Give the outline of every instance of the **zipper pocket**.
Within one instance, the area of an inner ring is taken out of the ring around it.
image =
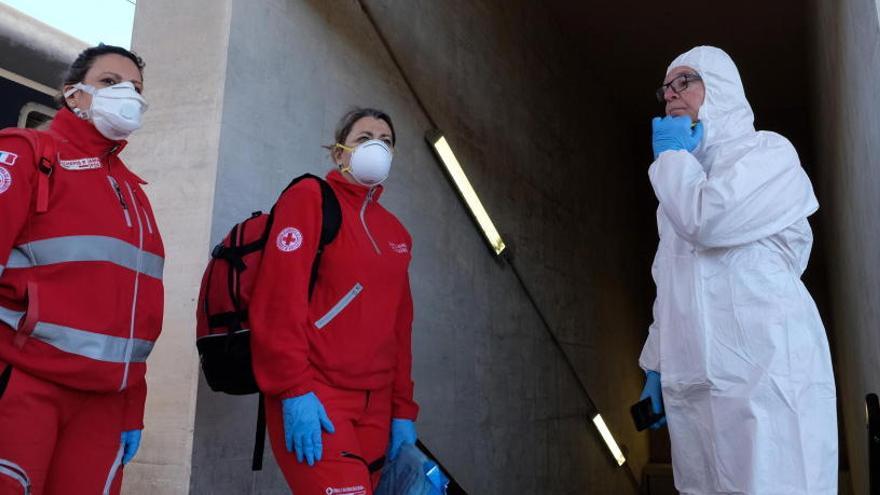
[[[107,177],[111,188],[119,201],[123,212],[127,227],[132,227],[132,222],[128,206],[126,202],[119,186],[117,182],[113,177],[108,175]]]
[[[322,329],[328,324],[356,298],[363,289],[363,287],[360,283],[356,283],[325,315],[315,322],[315,327],[318,329]]]
[[[371,463],[366,461],[363,457],[347,451],[341,451],[340,455],[343,457],[357,460],[363,463],[368,470],[370,474],[380,471],[384,466],[386,462],[386,458],[384,455],[379,458]]]
[[[147,227],[147,231],[149,234],[153,234],[153,229],[149,214],[147,210],[144,206],[144,203],[141,199],[141,195],[143,192],[139,190],[140,194],[135,192],[128,182],[126,182],[126,185],[132,193],[132,195],[138,206],[143,215],[142,215]]]

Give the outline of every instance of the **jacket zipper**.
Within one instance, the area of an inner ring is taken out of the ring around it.
[[[124,216],[126,223],[127,227],[132,227],[132,222],[128,206],[125,200],[121,190],[116,180],[111,176],[107,174],[107,178],[111,188],[117,197],[120,203]]]
[[[134,284],[129,337],[126,346],[124,362],[125,366],[120,391],[125,389],[127,382],[133,348],[137,306],[139,295],[139,279],[142,268],[142,257],[144,241],[144,231],[143,224],[140,213],[137,208],[137,204],[133,190],[127,181],[125,184],[131,198],[134,211],[138,224],[139,241]]]
[[[366,197],[360,212],[360,219],[363,227],[375,250],[377,254],[382,254],[370,231],[366,223],[365,219],[365,215],[366,209],[368,205],[372,200],[373,195],[375,188],[371,188],[368,193]]]

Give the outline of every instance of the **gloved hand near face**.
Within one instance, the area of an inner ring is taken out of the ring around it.
[[[675,117],[668,116],[661,118],[656,116],[652,121],[653,136],[652,141],[655,161],[663,151],[683,150],[692,152],[696,149],[703,137],[703,126],[701,122],[692,123],[690,116],[681,116]]]

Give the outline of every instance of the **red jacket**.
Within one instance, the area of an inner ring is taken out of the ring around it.
[[[0,137],[0,276],[0,360],[37,377],[82,391],[125,393],[126,404],[125,429],[141,429],[146,392],[145,361],[161,329],[163,309],[163,278],[164,248],[147,198],[140,186],[145,183],[126,168],[117,155],[126,143],[107,140],[90,124],[62,108],[42,138],[55,140],[58,159],[50,176],[48,212],[35,212],[38,176],[34,153],[22,137]]]
[[[326,247],[321,259],[316,285],[310,301],[308,293],[311,266],[316,254],[322,221],[320,188],[316,181],[302,181],[284,194],[277,204],[274,220],[250,306],[253,365],[258,384],[265,393],[286,398],[312,391],[314,379],[345,389],[372,390],[393,386],[393,417],[415,419],[419,408],[413,400],[413,383],[411,379],[411,328],[413,311],[408,275],[412,243],[410,235],[396,217],[378,203],[382,187],[369,188],[350,183],[336,170],[326,176],[340,203],[343,223],[335,240]]]

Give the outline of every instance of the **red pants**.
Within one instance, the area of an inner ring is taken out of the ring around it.
[[[19,495],[27,493],[34,495],[119,493],[122,479],[121,459],[122,455],[121,434],[123,426],[124,401],[122,393],[100,394],[77,391],[36,378],[13,368],[6,388],[0,397],[0,495]],[[6,368],[6,363],[0,362],[0,373]]]
[[[367,466],[384,456],[389,440],[392,402],[391,389],[371,392],[339,389],[323,384],[317,384],[314,392],[322,403],[335,429],[335,433],[322,432],[323,451],[321,460],[311,467],[305,462],[297,462],[295,453],[287,451],[285,446],[281,402],[277,397],[266,397],[266,416],[270,440],[275,458],[288,484],[295,495],[371,495],[379,480],[380,470],[370,474]]]

